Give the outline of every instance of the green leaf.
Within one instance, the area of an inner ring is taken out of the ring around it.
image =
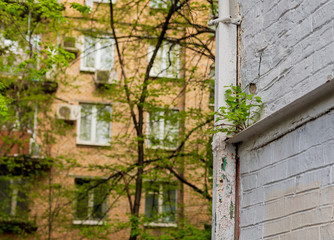
[[[78,3],[72,2],[70,7],[74,9],[83,14],[90,13],[91,11],[90,7],[83,5],[82,5]]]
[[[252,100],[253,96],[254,95],[247,95],[247,99],[250,100]]]
[[[221,120],[227,120],[231,126],[224,126],[219,128],[219,130],[228,134],[234,134],[240,131],[249,126],[249,120],[252,120],[251,123],[254,122],[255,116],[259,115],[258,111],[262,108],[262,104],[256,104],[250,103],[254,96],[253,94],[247,94],[243,92],[240,86],[235,86],[231,85],[226,89],[225,94],[225,100],[226,106],[219,108],[218,113],[217,111],[216,115],[220,116],[216,118],[216,122],[219,122]],[[255,99],[257,103],[262,103],[261,99],[258,95]]]

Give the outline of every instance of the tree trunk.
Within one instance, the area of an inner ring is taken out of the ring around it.
[[[139,104],[138,109],[138,150],[137,148],[138,156],[137,167],[136,182],[136,186],[134,203],[133,208],[131,214],[131,223],[130,240],[136,240],[139,234],[138,227],[139,229],[139,213],[142,191],[142,179],[144,160],[144,146],[143,125],[144,124],[143,117],[143,108]]]

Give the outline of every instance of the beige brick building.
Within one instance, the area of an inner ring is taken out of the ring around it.
[[[212,29],[206,27],[208,9],[202,9],[194,3],[194,11],[179,10],[176,2],[146,1],[133,4],[117,0],[110,6],[110,1],[66,1],[64,8],[59,10],[64,18],[60,17],[53,23],[58,27],[52,28],[52,20],[43,22],[34,15],[36,10],[45,11],[38,5],[20,4],[27,12],[18,31],[31,37],[13,35],[13,24],[4,18],[1,39],[5,52],[2,62],[3,81],[13,83],[6,85],[5,92],[14,99],[9,105],[9,118],[1,120],[2,130],[0,141],[1,171],[0,184],[2,233],[1,238],[18,239],[96,239],[105,235],[110,239],[128,239],[130,235],[130,214],[134,208],[138,183],[138,169],[142,169],[139,216],[141,238],[146,239],[150,233],[157,236],[165,231],[175,230],[183,224],[182,219],[200,229],[210,225],[208,206],[211,197],[210,142],[205,132],[212,122],[210,115],[210,71],[213,67]],[[142,142],[143,163],[140,167],[138,154]],[[165,28],[166,14],[172,7],[171,19]],[[14,55],[16,61],[12,64],[6,56]],[[11,72],[5,67],[12,65],[18,69]],[[196,12],[198,19],[188,20]],[[110,13],[113,13],[114,23],[110,23]],[[91,11],[86,13],[84,7],[89,7]],[[182,23],[186,18],[189,25]],[[144,93],[146,100],[141,102]],[[69,65],[63,63],[67,58]]]
[[[334,0],[319,1],[303,0],[292,1],[284,0],[275,1],[265,0],[258,1],[248,0],[219,0],[220,19],[217,42],[218,61],[216,78],[216,109],[224,105],[224,85],[239,84],[245,93],[254,93],[262,98],[264,104],[259,121],[228,139],[221,133],[216,135],[214,142],[214,150],[215,162],[214,167],[213,228],[213,240],[229,240],[233,239],[248,240],[262,239],[271,240],[301,239],[306,240],[325,240],[334,239],[333,224],[333,208],[334,116],[333,48],[334,50],[333,19]],[[238,25],[228,24],[229,15],[233,16],[232,22],[237,23],[236,19],[243,19]],[[230,180],[226,182],[224,176]],[[230,206],[234,207],[232,212]]]

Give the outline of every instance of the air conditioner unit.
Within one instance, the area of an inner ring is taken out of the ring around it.
[[[64,37],[62,43],[62,45],[63,49],[69,52],[74,53],[77,57],[77,55],[79,51],[79,50],[76,43],[76,38],[72,37]]]
[[[66,104],[59,104],[57,107],[57,118],[69,121],[75,121],[77,120],[79,116],[80,110],[79,106]]]
[[[96,70],[94,78],[94,81],[97,86],[104,85],[113,84],[117,83],[117,74],[115,70]]]

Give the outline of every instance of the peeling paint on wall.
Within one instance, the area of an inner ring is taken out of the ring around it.
[[[234,205],[232,201],[230,204],[230,218],[231,220],[234,216]]]
[[[236,172],[235,165],[235,151],[233,145],[226,144],[223,137],[215,136],[214,143],[214,162],[215,160],[214,166],[216,167],[214,170],[214,190],[213,207],[214,211],[213,216],[214,223],[213,224],[213,239],[222,240],[228,239],[233,239],[234,233],[235,189],[235,176]]]
[[[222,162],[222,170],[225,171],[227,163],[227,159],[228,158],[224,157],[222,159],[223,164]]]

